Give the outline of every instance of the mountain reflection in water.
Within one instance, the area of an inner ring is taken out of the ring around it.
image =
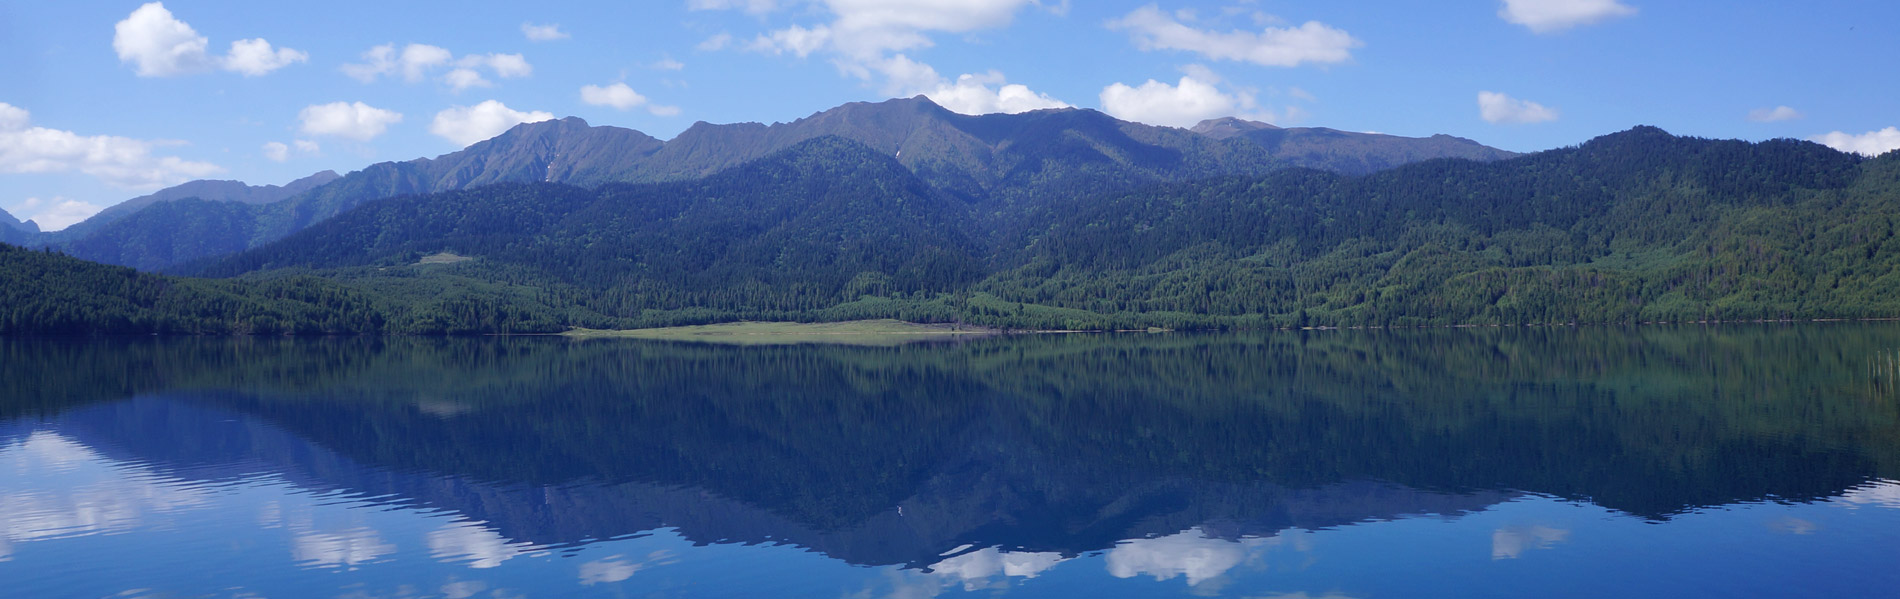
[[[934,592],[1004,588],[1088,556],[1116,581],[1178,581],[1205,593],[1230,570],[1277,550],[1303,551],[1317,533],[1360,523],[1454,521],[1510,503],[1589,505],[1634,521],[1665,522],[1728,505],[1824,503],[1881,510],[1899,506],[1900,410],[1889,360],[1900,345],[1900,326],[1821,325],[1792,327],[1515,329],[1186,335],[1033,336],[890,348],[772,347],[547,339],[232,339],[0,340],[0,464],[15,474],[0,492],[0,568],[55,540],[156,530],[262,490],[309,499],[303,510],[269,497],[237,529],[287,533],[291,560],[299,568],[357,569],[413,552],[480,571],[522,556],[575,555],[617,539],[672,535],[690,547],[781,547],[861,566],[898,566],[884,593],[923,583]],[[1579,540],[1569,527],[1519,521],[1487,528],[1490,561],[1518,561]],[[678,549],[596,556],[576,566],[581,588],[618,583],[690,558]],[[416,514],[429,520],[407,541],[368,525],[369,512]],[[1798,537],[1820,526],[1790,515],[1763,526]]]

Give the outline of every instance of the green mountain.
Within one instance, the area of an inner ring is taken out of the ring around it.
[[[46,243],[58,243],[63,241],[84,239],[108,224],[131,215],[156,204],[192,198],[214,202],[231,202],[243,204],[268,204],[292,197],[341,178],[336,172],[326,170],[291,182],[281,186],[272,185],[252,186],[238,181],[220,180],[196,180],[116,204],[81,222],[46,236]]]
[[[1303,168],[1054,200],[1005,217],[938,190],[884,152],[839,138],[819,139],[701,180],[584,190],[556,185],[502,186],[377,202],[276,243],[201,268],[212,276],[301,271],[418,295],[445,275],[548,292],[547,306],[584,306],[590,317],[645,325],[735,319],[896,317],[1046,328],[1090,328],[1602,322],[1900,316],[1900,244],[1891,243],[1900,202],[1900,153],[1869,160],[1806,142],[1780,140],[1758,143],[1682,138],[1647,126],[1574,146],[1504,161],[1430,160],[1359,178]],[[417,264],[438,251],[474,259],[449,266]]]
[[[812,139],[835,135],[889,155],[925,182],[988,213],[1015,214],[1040,202],[1129,189],[1153,183],[1191,181],[1213,176],[1259,175],[1296,162],[1278,161],[1255,142],[1242,138],[1221,139],[1184,130],[1122,122],[1095,111],[1070,109],[976,116],[959,115],[920,97],[875,103],[851,103],[789,123],[714,125],[700,122],[666,143],[631,129],[591,126],[577,118],[520,125],[495,138],[437,158],[380,163],[274,203],[197,214],[188,210],[145,211],[83,229],[85,235],[61,237],[56,247],[80,257],[152,270],[265,244],[376,199],[459,190],[497,183],[547,182],[592,187],[612,182],[664,182],[696,179],[779,152]],[[1433,157],[1427,150],[1380,158],[1386,162]],[[1338,143],[1365,144],[1352,134],[1340,134]]]
[[[578,293],[570,300],[605,314],[634,318],[644,311],[704,308],[793,311],[819,309],[860,294],[929,293],[948,291],[975,282],[983,273],[978,221],[969,205],[933,190],[891,157],[849,140],[826,136],[699,180],[639,185],[615,184],[592,190],[557,184],[501,184],[458,192],[403,197],[374,202],[260,248],[194,268],[200,275],[229,276],[253,271],[344,269],[346,278],[368,278],[373,286],[422,271],[451,270],[510,284]],[[427,257],[444,253],[476,259],[474,263],[443,267],[419,264]]]
[[[1514,157],[1519,154],[1485,146],[1471,140],[1440,134],[1425,138],[1411,138],[1380,134],[1347,132],[1324,128],[1280,128],[1269,124],[1229,117],[1204,121],[1192,131],[1217,139],[1246,139],[1259,145],[1280,164],[1331,171],[1352,175],[1363,175],[1415,162],[1437,158],[1462,158],[1480,161],[1494,161]]]
[[[1758,143],[1681,138],[1651,127],[1641,127],[1576,146],[1493,163],[1430,160],[1359,178],[1306,170],[1145,190],[1049,206],[1000,247],[1007,267],[975,288],[1005,301],[1083,310],[1097,314],[1180,314],[1183,324],[1248,323],[1355,325],[1406,324],[1599,322],[1900,316],[1900,245],[1892,242],[1900,204],[1900,152],[1869,161],[1812,143],[1784,139]]]

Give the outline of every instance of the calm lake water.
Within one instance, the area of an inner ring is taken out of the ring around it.
[[[1896,597],[1900,581],[1900,325],[1818,325],[1040,336],[896,347],[735,347],[680,343],[543,339],[196,339],[0,340],[0,597],[1284,597]]]

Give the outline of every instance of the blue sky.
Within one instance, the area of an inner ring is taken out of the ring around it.
[[[1900,3],[1866,0],[1696,2],[1637,0],[1090,2],[1055,0],[669,0],[653,2],[370,2],[276,3],[169,0],[162,4],[137,2],[13,2],[0,5],[0,209],[58,228],[125,199],[198,177],[277,185],[326,168],[346,173],[377,161],[439,156],[526,120],[572,115],[669,139],[695,122],[786,122],[846,102],[925,94],[962,113],[1013,111],[1064,105],[1103,110],[1122,118],[1172,126],[1230,114],[1281,124],[1420,136],[1442,132],[1521,152],[1560,147],[1643,123],[1702,137],[1761,139],[1792,136],[1868,153],[1900,148]]]

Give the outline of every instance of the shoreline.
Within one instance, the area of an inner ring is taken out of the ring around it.
[[[577,340],[602,339],[632,339],[674,341],[695,341],[748,345],[833,344],[858,345],[892,345],[922,341],[978,339],[1010,334],[1032,333],[1040,331],[1019,331],[958,324],[926,324],[887,319],[832,322],[795,322],[745,321],[687,326],[613,330],[575,328],[555,335]]]

